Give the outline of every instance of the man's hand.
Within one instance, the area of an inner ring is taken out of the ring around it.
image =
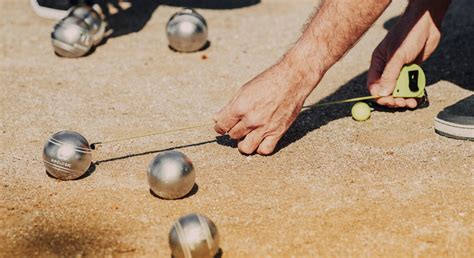
[[[300,111],[307,96],[311,92],[312,87],[301,88],[303,80],[298,74],[292,74],[292,70],[286,66],[286,62],[283,61],[278,64],[268,69],[246,84],[240,89],[235,98],[213,117],[214,121],[216,122],[215,127],[216,132],[223,134],[227,133],[233,139],[239,140],[243,138],[238,144],[239,150],[243,153],[250,154],[256,151],[262,155],[267,155],[272,153],[277,143],[295,119]]]
[[[446,0],[426,1],[428,0],[412,0],[409,5],[405,13],[373,52],[371,64],[368,74],[368,78],[367,82],[370,93],[375,96],[385,96],[377,100],[378,104],[390,107],[404,107],[415,108],[418,102],[412,98],[395,98],[391,96],[396,84],[396,81],[403,66],[407,64],[415,63],[420,64],[429,58],[438,45],[441,37],[440,27],[450,1]]]
[[[390,0],[343,0],[339,1],[323,1],[318,11],[312,18],[301,37],[295,45],[278,64],[268,69],[243,86],[232,101],[214,116],[216,132],[223,134],[228,133],[230,137],[240,141],[238,147],[241,152],[250,154],[256,151],[260,154],[269,154],[273,152],[277,143],[298,115],[306,98],[316,86],[326,71],[347,52],[380,15],[390,2]]]

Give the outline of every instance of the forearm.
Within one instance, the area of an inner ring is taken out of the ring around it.
[[[343,56],[358,40],[370,27],[381,14],[389,4],[391,0],[327,0],[322,3],[294,47],[290,50],[281,61],[281,65],[288,66],[293,72],[295,76],[300,77],[300,82],[299,87],[304,87],[308,95],[311,92],[327,70]]]

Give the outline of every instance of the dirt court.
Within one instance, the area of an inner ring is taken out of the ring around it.
[[[257,4],[239,8],[198,9],[208,20],[210,47],[198,53],[186,54],[175,53],[168,48],[164,27],[169,17],[180,8],[136,0],[135,5],[111,22],[115,29],[110,38],[87,57],[76,59],[59,58],[53,54],[49,35],[54,22],[35,16],[26,0],[0,0],[0,138],[1,142],[0,229],[0,256],[83,256],[170,257],[167,235],[173,222],[181,216],[193,212],[205,214],[215,222],[221,235],[222,257],[412,256],[474,257],[474,143],[444,138],[434,133],[433,119],[444,107],[472,94],[474,87],[474,3],[468,0],[454,1],[444,25],[445,34],[439,49],[423,67],[427,73],[431,105],[427,108],[401,112],[375,111],[367,122],[356,122],[350,118],[350,104],[304,110],[280,143],[278,151],[270,157],[240,155],[233,142],[223,137],[218,138],[211,127],[105,145],[93,154],[93,160],[100,162],[87,177],[72,181],[60,181],[47,176],[41,158],[43,144],[51,134],[64,129],[77,131],[93,142],[210,121],[211,116],[232,97],[240,86],[278,59],[300,35],[300,29],[317,3],[312,0],[265,0]],[[365,83],[371,52],[404,10],[404,1],[395,1],[352,51],[330,71],[310,97],[308,103],[335,100],[366,95]],[[158,199],[150,194],[146,178],[147,163],[159,152],[173,147],[192,158],[197,174],[197,190],[185,199],[172,201]]]

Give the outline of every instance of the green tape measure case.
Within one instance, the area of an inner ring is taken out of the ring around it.
[[[395,89],[393,92],[393,97],[412,98],[422,98],[425,94],[426,78],[424,73],[422,69],[419,65],[415,64],[410,64],[412,65],[407,65],[403,67],[397,80]]]

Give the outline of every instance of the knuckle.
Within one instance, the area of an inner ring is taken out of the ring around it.
[[[431,34],[431,36],[432,40],[437,41],[439,41],[440,40],[442,35],[440,31],[438,30],[433,30]]]
[[[259,126],[260,122],[261,119],[257,116],[252,114],[245,116],[245,123],[251,128],[255,128]]]
[[[283,123],[271,123],[268,128],[265,134],[263,135],[266,137],[270,136],[273,137],[277,137],[281,135],[285,130],[285,125],[291,123],[291,121],[289,118],[285,118],[283,121]]]
[[[232,105],[231,112],[234,114],[239,115],[243,115],[247,113],[248,111],[248,106],[244,103],[240,102],[242,101],[237,101]]]

